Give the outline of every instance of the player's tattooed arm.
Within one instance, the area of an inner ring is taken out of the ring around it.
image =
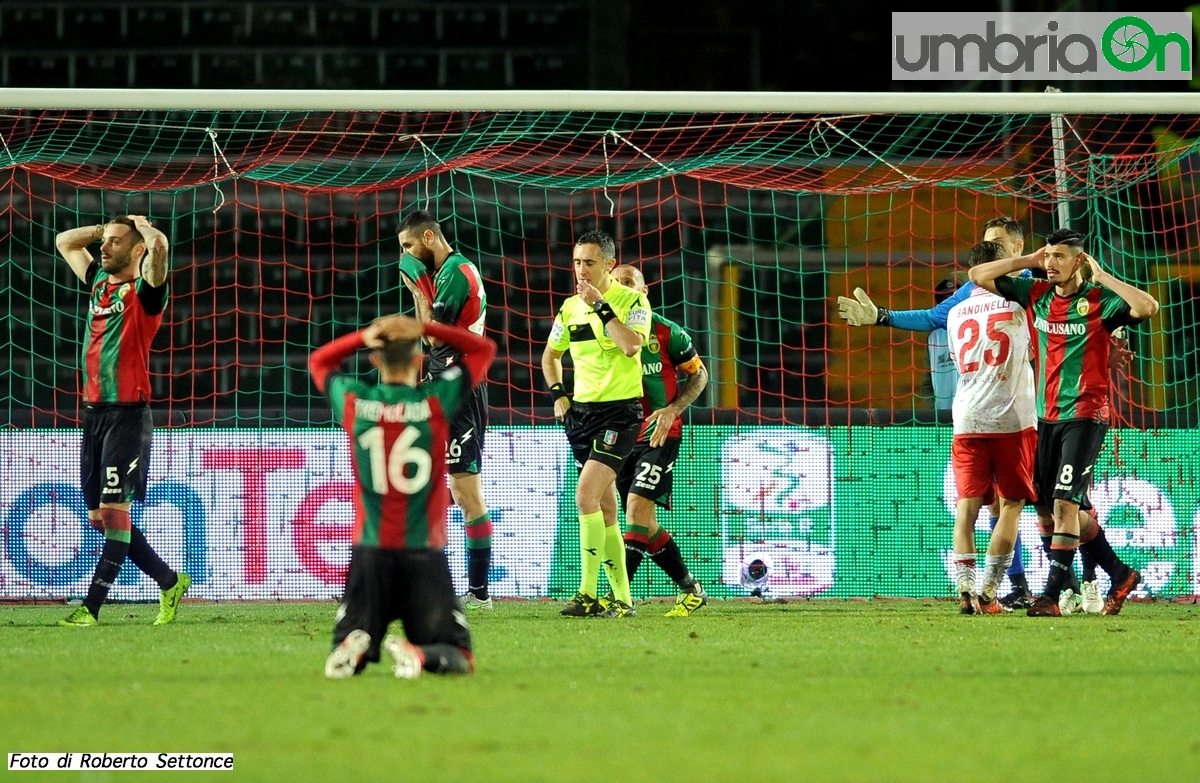
[[[104,224],[95,225],[87,225],[61,232],[56,237],[55,244],[60,254],[80,280],[86,280],[87,269],[93,263],[93,255],[86,249],[88,245],[103,240]]]
[[[665,443],[674,420],[695,401],[707,386],[709,379],[709,372],[697,356],[690,363],[680,366],[689,375],[673,402],[659,410],[652,412],[647,418],[647,423],[654,422],[654,428],[650,442],[651,448],[658,448]],[[688,372],[688,366],[695,361],[695,371]]]
[[[402,272],[401,277],[405,286],[409,291],[413,299],[416,313],[416,319],[422,323],[429,323],[432,319],[432,306],[425,294],[421,291],[416,282],[407,275]],[[422,335],[421,340],[428,344],[432,344],[433,340],[427,336]]]
[[[154,288],[159,288],[166,282],[169,269],[168,265],[169,245],[165,234],[153,226],[146,217],[139,215],[128,216],[136,225],[138,232],[142,235],[146,253],[142,263],[142,276],[147,284]]]

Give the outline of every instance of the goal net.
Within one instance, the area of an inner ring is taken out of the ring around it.
[[[501,348],[489,379],[492,411],[482,475],[494,525],[492,591],[497,596],[568,597],[579,583],[573,465],[541,379],[540,358],[555,311],[575,289],[570,259],[575,236],[599,227],[616,237],[619,260],[643,269],[655,312],[685,327],[711,372],[711,385],[687,414],[671,509],[659,516],[708,592],[721,598],[748,594],[738,577],[751,559],[769,564],[768,593],[781,596],[943,596],[953,591],[947,564],[953,521],[949,412],[933,392],[928,335],[880,327],[849,328],[837,316],[836,298],[861,287],[883,308],[930,308],[940,281],[965,273],[966,253],[993,216],[1015,217],[1027,231],[1027,250],[1062,223],[1086,232],[1102,266],[1155,295],[1163,308],[1129,334],[1133,363],[1113,373],[1114,425],[1097,469],[1093,500],[1120,556],[1141,570],[1154,596],[1193,595],[1200,584],[1200,543],[1195,536],[1198,404],[1196,254],[1200,241],[1200,131],[1196,117],[1176,114],[1015,114],[597,111],[104,111],[12,109],[0,111],[0,227],[7,252],[0,269],[4,329],[0,329],[0,525],[0,599],[61,598],[84,593],[102,541],[88,526],[79,481],[79,358],[87,297],[53,246],[56,232],[126,214],[146,214],[171,239],[171,300],[151,354],[155,438],[148,497],[132,516],[170,563],[193,574],[195,596],[211,598],[336,598],[347,564],[352,483],[346,442],[305,371],[310,350],[383,314],[413,307],[398,275],[397,221],[418,206],[435,212],[452,244],[480,267],[488,299],[487,330]],[[1023,556],[1035,587],[1047,570],[1030,511],[1022,520]],[[136,601],[157,596],[154,584],[128,565],[113,596]],[[649,563],[635,579],[634,596],[673,594],[671,581]],[[456,582],[465,579],[462,517],[453,510],[449,527]]]

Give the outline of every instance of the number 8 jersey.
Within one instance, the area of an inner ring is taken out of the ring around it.
[[[959,379],[953,404],[954,435],[981,435],[1020,432],[1036,426],[1036,411],[1034,377],[1030,361],[1031,337],[1023,308],[980,287],[973,287],[972,294],[950,309],[947,318],[950,348],[959,372]]]

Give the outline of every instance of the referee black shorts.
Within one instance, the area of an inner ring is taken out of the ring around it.
[[[1057,498],[1078,504],[1084,511],[1092,508],[1089,496],[1095,463],[1101,451],[1108,428],[1106,424],[1092,420],[1079,419],[1053,422],[1038,420],[1038,439],[1034,471],[1035,487],[1038,491],[1038,506],[1051,507]]]
[[[565,430],[578,471],[591,459],[604,464],[620,474],[625,461],[635,446],[641,427],[643,415],[640,399],[618,401],[589,403],[573,402],[563,420]]]
[[[118,504],[145,500],[150,459],[153,428],[152,416],[149,406],[141,403],[129,404],[84,404],[82,414],[83,432],[80,460],[81,488],[89,510],[98,510],[102,502]]]
[[[370,643],[365,660],[375,662],[380,661],[380,648],[390,623],[400,619],[406,639],[414,645],[449,644],[468,652],[472,650],[470,630],[462,608],[455,594],[445,551],[441,549],[394,550],[375,547],[353,546],[344,596],[338,610],[333,639],[334,648],[354,630],[364,630],[370,635]]]

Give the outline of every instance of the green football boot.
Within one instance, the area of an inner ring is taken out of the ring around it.
[[[157,626],[169,624],[175,620],[178,607],[183,597],[191,586],[191,577],[187,574],[180,571],[177,575],[177,582],[172,588],[160,591],[160,607],[159,612],[153,624]]]

